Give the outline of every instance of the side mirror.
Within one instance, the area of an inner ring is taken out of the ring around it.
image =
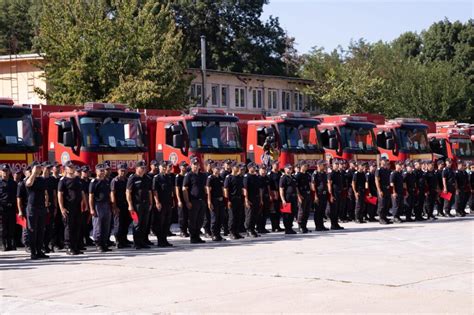
[[[181,125],[177,124],[171,126],[171,131],[173,134],[177,134],[182,132],[183,129]]]
[[[329,149],[334,150],[336,150],[338,147],[337,142],[337,138],[333,137],[332,136],[329,140]]]
[[[63,132],[63,142],[64,146],[71,147],[75,146],[74,145],[74,141],[73,132],[71,131],[67,131]]]
[[[386,142],[386,148],[389,150],[393,150],[394,148],[394,140],[392,139],[387,139]]]
[[[182,134],[177,134],[173,135],[173,147],[176,148],[183,148],[184,144],[184,138]]]
[[[35,132],[34,135],[34,141],[36,146],[41,146],[43,144],[43,140],[42,135],[40,132]]]

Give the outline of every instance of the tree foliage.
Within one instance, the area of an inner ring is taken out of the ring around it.
[[[90,1],[74,0],[69,1],[54,0],[45,2],[39,23],[40,31],[37,40],[38,49],[45,54],[45,61],[42,65],[48,85],[48,91],[42,94],[52,103],[80,103],[92,100],[129,103],[130,106],[151,108],[162,107],[179,107],[185,105],[189,78],[183,77],[189,60],[183,49],[183,35],[177,28],[169,7],[150,0],[94,0]]]
[[[293,59],[286,65],[285,60],[294,48],[292,41],[281,27],[277,18],[271,16],[267,21],[262,21],[261,17],[264,5],[268,3],[268,0],[245,1],[237,0],[203,0],[189,1],[172,1],[177,23],[182,30],[185,37],[186,47],[194,57],[191,66],[200,68],[200,35],[206,36],[207,46],[207,57],[206,61],[208,68],[212,69],[229,71],[281,75],[292,75],[296,72],[292,65]]]
[[[347,50],[339,49],[327,54],[322,48],[316,48],[305,57],[301,73],[303,77],[314,80],[315,84],[307,88],[307,92],[312,96],[316,104],[329,113],[339,113],[374,112],[383,114],[389,117],[417,117],[432,120],[454,120],[474,122],[474,31],[472,19],[466,23],[444,21],[434,24],[420,35],[412,32],[404,33],[390,43],[369,43],[363,40],[351,43]]]

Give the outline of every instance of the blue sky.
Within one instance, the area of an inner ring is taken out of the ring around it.
[[[363,38],[371,42],[380,40],[390,41],[396,38],[400,34],[406,31],[413,31],[420,32],[430,26],[433,22],[441,20],[446,17],[451,21],[458,20],[465,22],[474,16],[474,1],[470,0],[420,0],[416,1],[408,0],[391,1],[383,0],[297,0],[270,0],[270,4],[265,6],[262,18],[266,19],[270,15],[278,17],[281,25],[289,34],[296,39],[297,48],[300,53],[306,53],[314,46],[323,46],[328,52],[338,46],[347,47],[351,39]]]

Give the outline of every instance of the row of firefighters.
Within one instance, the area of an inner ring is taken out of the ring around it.
[[[133,247],[137,249],[149,248],[153,244],[148,237],[153,233],[157,238],[157,247],[169,247],[168,237],[174,235],[170,229],[173,219],[177,216],[181,237],[190,238],[191,244],[204,243],[203,237],[219,242],[229,236],[231,240],[247,237],[257,237],[270,231],[266,229],[267,219],[271,221],[271,232],[298,233],[292,228],[295,220],[301,233],[312,232],[307,228],[310,212],[314,211],[315,231],[326,231],[325,220],[329,221],[331,230],[343,229],[340,223],[352,221],[363,223],[375,221],[386,224],[417,220],[436,220],[435,207],[438,215],[452,217],[452,205],[458,216],[465,216],[467,202],[473,210],[474,165],[459,164],[457,170],[452,170],[450,160],[434,163],[430,161],[413,161],[397,162],[394,171],[389,168],[389,161],[382,159],[378,168],[375,163],[333,160],[330,166],[324,160],[318,161],[315,172],[308,172],[308,164],[303,161],[295,165],[287,164],[281,172],[277,160],[269,167],[252,163],[246,164],[228,160],[221,165],[207,159],[201,171],[199,158],[192,157],[189,164],[180,162],[178,174],[173,173],[173,165],[167,161],[137,162],[135,172],[129,175],[127,165],[119,165],[117,175],[113,177],[107,161],[96,166],[94,178],[88,166],[79,167],[68,161],[64,165],[34,162],[23,170],[10,170],[8,164],[0,164],[0,206],[3,248],[7,251],[24,246],[33,259],[47,258],[49,252],[66,248],[66,253],[70,255],[82,254],[86,247],[95,245],[102,252],[110,251],[112,246],[119,248]],[[133,231],[133,243],[127,238],[131,224]],[[113,234],[115,242],[110,241]]]

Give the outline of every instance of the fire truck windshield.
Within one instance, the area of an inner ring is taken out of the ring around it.
[[[240,133],[236,122],[226,121],[187,121],[187,130],[189,137],[189,144],[191,149],[232,150],[241,150]]]
[[[93,148],[143,148],[144,146],[142,132],[139,119],[133,119],[118,117],[80,117],[80,129],[82,137],[82,145],[86,147]]]
[[[35,145],[34,140],[34,133],[31,115],[12,116],[0,114],[0,146],[30,147]]]
[[[452,145],[453,156],[454,155],[458,157],[469,157],[474,156],[473,147],[471,139],[463,138],[451,138],[450,141]]]
[[[278,126],[280,138],[282,149],[297,149],[314,150],[319,149],[318,143],[319,143],[317,134],[316,123],[306,122],[285,122],[283,123],[279,123]]]
[[[429,146],[427,138],[427,128],[405,128],[403,127],[398,129],[399,143],[402,150],[417,152],[425,152],[429,151]]]
[[[375,139],[374,134],[372,128],[364,126],[353,126],[348,125],[340,127],[340,131],[342,139],[343,148],[354,150],[363,151],[373,151],[376,149],[374,139]]]

